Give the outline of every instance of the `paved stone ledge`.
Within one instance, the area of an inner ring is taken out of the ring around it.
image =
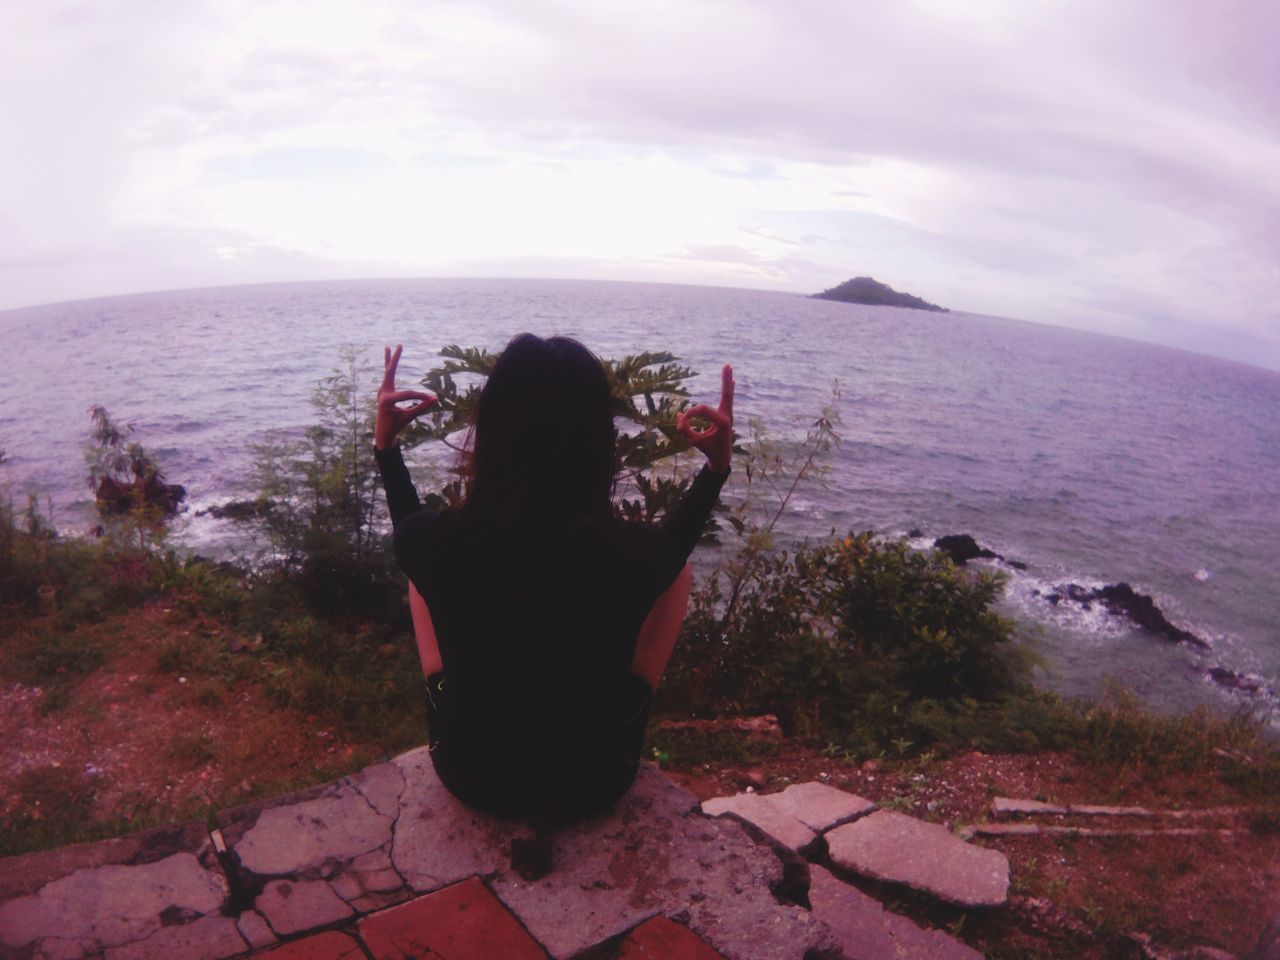
[[[782,882],[783,865],[768,846],[755,843],[744,824],[701,816],[695,799],[648,765],[613,812],[556,833],[552,839],[552,870],[536,882],[527,882],[511,869],[511,841],[530,836],[523,824],[482,816],[462,806],[438,781],[425,748],[329,784],[220,812],[212,836],[201,823],[181,824],[124,838],[0,861],[0,959],[7,960],[219,960],[252,954],[273,960],[343,960],[371,955],[380,960],[411,956],[394,944],[420,943],[425,955],[572,958],[607,950],[639,959],[668,943],[682,944],[673,958],[743,960],[811,960],[841,956],[831,930],[806,909],[778,902],[770,891]]]
[[[551,871],[536,881],[526,881],[511,866],[512,841],[531,837],[526,825],[476,814],[444,789],[423,747],[329,784],[220,812],[213,831],[194,821],[127,837],[0,861],[0,960],[223,960],[251,955],[262,960],[406,960],[411,957],[532,960],[837,960],[974,960],[980,955],[955,938],[900,917],[824,868],[826,854],[843,869],[914,886],[951,902],[973,906],[1003,902],[1009,878],[1003,855],[966,844],[938,826],[880,810],[867,800],[820,783],[796,784],[775,795],[745,794],[699,803],[651,766],[643,767],[633,788],[610,813],[561,830],[551,837]],[[775,889],[812,908],[779,902]]]

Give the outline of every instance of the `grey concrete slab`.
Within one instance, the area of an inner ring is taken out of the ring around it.
[[[881,810],[831,831],[826,836],[831,860],[842,868],[875,879],[903,884],[948,902],[967,907],[999,906],[1006,902],[1009,882],[1008,860],[1002,853],[967,843],[940,826],[894,812]]]
[[[279,935],[295,934],[327,925],[354,915],[354,910],[336,894],[327,882],[322,880],[307,881],[273,880],[267,884],[255,901],[255,907],[266,919],[275,933]]]
[[[223,960],[245,952],[249,945],[241,935],[234,919],[224,916],[207,916],[188,924],[162,927],[145,939],[117,947],[108,948],[104,954],[104,960],[205,960]]]
[[[399,799],[405,787],[405,779],[399,766],[393,762],[387,762],[370,767],[351,777],[350,782],[364,796],[377,812],[393,819],[398,813]]]
[[[840,942],[847,960],[982,960],[982,953],[944,932],[921,927],[908,918],[886,910],[878,901],[837,878],[820,865],[811,865],[811,884],[809,893],[814,915],[831,929]]]
[[[277,938],[263,917],[254,911],[249,910],[242,913],[237,919],[237,926],[242,936],[251,947],[255,949],[266,947],[276,942]]]
[[[508,870],[494,876],[490,886],[555,959],[571,957],[658,914],[685,913],[688,927],[731,960],[795,960],[827,950],[834,957],[838,948],[829,931],[806,910],[778,904],[769,891],[782,877],[782,864],[767,846],[755,843],[741,825],[730,820],[714,820],[698,815],[696,799],[670,782],[654,768],[644,767],[633,788],[612,813],[557,833],[553,841],[553,869],[549,875],[530,884]]]
[[[790,785],[780,792],[762,795],[765,799],[782,812],[798,820],[817,833],[822,833],[829,829],[873,812],[877,805],[872,801],[829,785],[814,781]]]
[[[1053,815],[1064,815],[1069,811],[1066,805],[1053,804],[1029,799],[997,797],[992,800],[992,812],[995,817],[1012,816]]]
[[[754,793],[742,793],[728,797],[714,798],[702,803],[701,808],[703,814],[712,817],[732,817],[750,824],[784,848],[797,852],[804,850],[816,842],[818,835],[804,823],[789,813],[785,812],[768,798]]]
[[[230,848],[242,868],[260,876],[292,875],[321,868],[325,863],[346,862],[390,843],[394,818],[378,812],[360,792],[349,786],[336,786],[331,795],[262,811],[254,823]]]
[[[182,927],[221,912],[228,900],[229,883],[219,866],[203,824],[189,823],[147,831],[132,836],[0,861],[5,893],[10,895],[0,905],[0,946],[12,951],[23,949],[67,956],[90,954],[144,940],[164,926]]]
[[[425,893],[474,875],[489,876],[509,862],[510,841],[515,836],[525,836],[529,832],[518,824],[494,819],[467,808],[444,787],[435,772],[426,747],[398,756],[394,761],[406,783],[399,799],[391,857],[395,869],[416,892]]]
[[[0,904],[35,892],[52,880],[66,876],[77,870],[106,865],[137,865],[159,860],[178,852],[189,852],[198,856],[206,866],[216,870],[216,861],[209,846],[208,830],[200,821],[188,821],[142,831],[125,836],[0,859]]]

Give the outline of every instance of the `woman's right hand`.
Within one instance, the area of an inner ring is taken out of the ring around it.
[[[402,345],[397,345],[393,352],[390,347],[384,347],[384,376],[377,394],[377,409],[374,433],[375,448],[379,450],[388,449],[395,444],[399,433],[416,418],[437,404],[437,398],[429,393],[411,390],[397,390],[395,386],[396,369],[402,352]],[[409,407],[399,407],[400,403],[413,400],[420,401]]]
[[[706,455],[709,468],[718,473],[727,473],[730,467],[733,437],[733,402],[735,385],[732,366],[726,363],[722,370],[722,389],[718,408],[714,409],[704,404],[696,405],[677,414],[677,429],[691,444]],[[707,421],[709,426],[702,430],[695,429],[689,421],[694,417],[699,417]]]

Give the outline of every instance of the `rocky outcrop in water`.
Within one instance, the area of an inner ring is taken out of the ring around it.
[[[1214,666],[1207,671],[1205,675],[1220,687],[1253,695],[1266,695],[1275,696],[1275,692],[1259,678],[1218,666]]]
[[[208,515],[216,519],[226,519],[243,522],[251,521],[266,516],[271,508],[271,503],[254,499],[225,501],[224,503],[212,505],[206,509],[196,511],[195,516],[200,517]]]
[[[1094,602],[1102,603],[1110,613],[1126,617],[1132,622],[1157,636],[1170,642],[1186,642],[1208,650],[1209,643],[1189,631],[1177,627],[1169,622],[1150,596],[1138,593],[1127,583],[1121,582],[1116,584],[1109,584],[1091,590],[1077,584],[1071,583],[1058,587],[1055,591],[1045,595],[1045,599],[1055,606],[1064,601],[1076,602],[1088,610]]]
[[[1016,569],[1025,570],[1027,565],[1017,560],[1012,560],[979,545],[973,537],[967,534],[951,534],[936,539],[933,544],[934,548],[948,557],[954,564],[963,565],[972,559],[997,559]]]

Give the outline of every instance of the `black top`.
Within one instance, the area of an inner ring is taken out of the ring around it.
[[[622,747],[629,676],[638,630],[659,595],[675,580],[702,532],[726,477],[702,468],[681,503],[661,527],[629,523],[612,518],[521,540],[489,531],[466,511],[432,511],[422,507],[398,447],[376,453],[392,517],[396,560],[428,605],[444,665],[446,713],[432,730],[433,758],[444,782],[464,799],[493,809],[502,796],[521,808],[566,790],[575,794],[612,775]]]

